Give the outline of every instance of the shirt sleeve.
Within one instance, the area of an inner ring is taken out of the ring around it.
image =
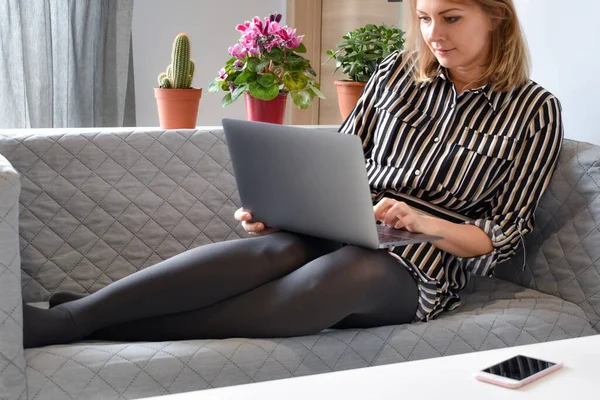
[[[560,102],[556,98],[552,97],[545,101],[528,128],[529,134],[518,154],[512,167],[509,178],[498,195],[492,203],[491,211],[488,218],[477,219],[464,222],[481,228],[490,238],[493,245],[493,251],[482,256],[471,258],[459,258],[467,270],[478,275],[491,275],[496,264],[506,261],[516,253],[524,236],[534,229],[534,213],[541,197],[549,183],[557,161],[562,143],[563,131]]]
[[[354,109],[342,124],[338,132],[358,135],[362,140],[365,157],[369,157],[373,146],[373,135],[377,122],[377,114],[374,106],[380,94],[383,90],[389,73],[403,53],[398,52],[394,52],[384,59],[377,67],[374,73],[367,83]]]

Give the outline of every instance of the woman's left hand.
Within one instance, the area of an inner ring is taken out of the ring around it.
[[[408,231],[418,233],[427,233],[428,218],[423,215],[418,213],[406,203],[389,198],[384,198],[374,206],[374,212],[376,221],[381,221],[383,225],[396,228],[394,229],[405,229]]]

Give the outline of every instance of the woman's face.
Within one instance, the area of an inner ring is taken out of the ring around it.
[[[484,66],[489,51],[493,21],[474,0],[455,1],[449,0],[416,0],[416,6],[417,14],[420,20],[420,28],[424,40],[440,64],[448,69],[467,70],[476,69]]]

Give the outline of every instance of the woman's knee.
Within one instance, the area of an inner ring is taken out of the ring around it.
[[[401,268],[401,266],[391,260],[387,259],[390,255],[383,251],[367,249],[355,246],[347,246],[333,253],[331,263],[327,263],[323,272],[325,279],[331,280],[332,284],[344,286],[348,290],[353,290],[356,294],[363,293],[370,295],[374,294],[393,279],[397,273],[396,269]]]
[[[287,232],[277,232],[265,236],[249,239],[254,250],[258,252],[265,261],[273,265],[276,265],[286,269],[290,267],[298,267],[309,261],[313,250],[309,241],[305,236]]]
[[[394,310],[398,309],[402,310],[406,309],[412,312],[412,303],[416,304],[418,297],[418,290],[416,282],[412,276],[394,257],[384,250],[372,250],[351,246],[339,250],[339,259],[328,270],[330,281],[328,285],[332,287],[338,287],[351,295],[354,301],[355,313],[367,313],[390,309]]]

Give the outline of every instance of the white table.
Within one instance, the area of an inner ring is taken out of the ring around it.
[[[170,400],[259,399],[263,400],[350,399],[434,399],[442,395],[448,399],[506,400],[513,399],[551,399],[568,400],[572,398],[589,399],[600,398],[600,335],[587,337],[452,356],[307,376],[164,396],[151,398],[158,400]],[[564,368],[519,389],[508,389],[478,381],[472,376],[474,372],[518,354],[527,355],[547,360],[564,363]]]

